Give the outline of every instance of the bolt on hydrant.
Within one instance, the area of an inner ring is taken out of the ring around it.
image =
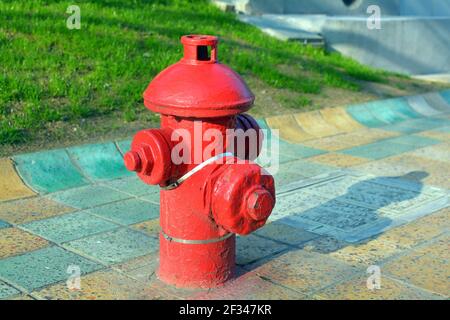
[[[263,226],[268,218],[275,204],[274,178],[258,165],[253,162],[261,151],[263,133],[255,120],[244,112],[252,107],[254,96],[239,75],[217,60],[218,37],[203,35],[188,35],[180,38],[185,50],[183,58],[157,75],[144,92],[144,104],[149,110],[161,114],[161,128],[143,130],[137,133],[132,142],[130,151],[125,154],[124,161],[128,170],[135,171],[145,183],[160,186],[160,259],[157,274],[162,281],[181,287],[194,287],[211,288],[222,284],[232,278],[235,265],[235,234],[246,235]]]

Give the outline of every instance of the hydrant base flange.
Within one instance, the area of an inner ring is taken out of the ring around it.
[[[221,241],[203,244],[186,244],[167,240],[161,233],[160,238],[160,263],[157,272],[157,277],[162,281],[177,287],[188,288],[211,288],[223,285],[227,281],[233,278],[235,266],[235,234]]]

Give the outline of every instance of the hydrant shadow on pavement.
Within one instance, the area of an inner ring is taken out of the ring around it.
[[[382,214],[379,210],[398,203],[416,198],[420,194],[423,189],[423,180],[430,175],[423,171],[413,171],[404,175],[398,176],[386,176],[378,177],[357,182],[348,188],[346,193],[325,202],[315,207],[305,210],[298,208],[298,211],[292,213],[291,216],[296,216],[315,221],[324,225],[342,229],[349,231],[374,222],[375,229],[371,228],[372,235],[355,242],[349,242],[337,239],[331,234],[317,234],[317,237],[300,242],[296,245],[283,241],[282,238],[269,237],[257,233],[262,244],[268,239],[288,247],[244,264],[240,264],[238,255],[238,265],[243,268],[248,272],[253,270],[291,251],[302,250],[324,254],[328,254],[342,249],[348,246],[355,246],[362,245],[379,237],[394,221]],[[367,184],[380,185],[380,183],[387,180],[399,183],[414,183],[414,192],[400,192],[390,195],[386,193],[385,201],[379,202],[375,207],[372,201],[370,206],[365,206],[363,211],[353,210],[337,211],[331,211],[330,208],[335,208],[337,203],[348,204],[348,199],[358,199],[361,201],[368,194],[364,194],[363,190],[367,188]],[[276,225],[286,225],[282,218],[267,225],[262,228],[270,228]],[[307,232],[303,228],[295,228],[296,232],[300,233]],[[298,272],[302,273],[301,264],[298,268]],[[317,241],[319,239],[327,239],[321,243]],[[237,247],[241,243],[238,238]],[[302,188],[297,191],[302,193]],[[241,275],[246,273],[241,271]]]

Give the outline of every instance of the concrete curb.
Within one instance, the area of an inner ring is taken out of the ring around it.
[[[261,127],[269,129],[278,129],[281,138],[280,145],[280,154],[291,160],[313,156],[329,152],[302,145],[292,145],[315,139],[323,138],[368,128],[381,128],[388,131],[407,133],[414,133],[415,127],[423,130],[443,120],[438,117],[450,113],[450,90],[440,92],[415,96],[391,99],[344,107],[328,108],[317,111],[271,117],[259,120]],[[16,155],[11,158],[0,159],[0,202],[33,196],[37,193],[44,194],[69,189],[107,180],[133,176],[125,168],[122,161],[123,153],[130,149],[131,139],[126,140],[84,145],[66,148]],[[405,120],[417,120],[411,125],[405,125]]]

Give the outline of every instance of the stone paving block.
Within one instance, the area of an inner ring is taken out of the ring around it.
[[[379,236],[377,239],[394,244],[403,249],[410,249],[418,245],[441,235],[450,229],[450,206],[437,212],[418,219],[409,223],[387,231]]]
[[[431,257],[433,257],[446,260],[446,261],[450,260],[450,253],[449,249],[450,239],[450,235],[447,233],[439,237],[434,239],[423,246],[416,248],[415,250],[419,255],[422,254],[428,255]]]
[[[31,251],[47,246],[49,244],[46,240],[16,228],[12,227],[0,230],[0,259],[3,259],[12,256],[21,254],[26,252]]]
[[[416,96],[408,97],[406,98],[409,105],[417,112],[425,116],[435,116],[440,114],[441,112],[431,107],[427,100],[423,96],[419,95],[420,96]]]
[[[123,200],[130,197],[130,195],[116,191],[112,189],[106,187],[94,185],[90,185],[84,187],[63,191],[49,195],[50,198],[66,205],[81,209],[84,209],[116,201]]]
[[[416,135],[405,135],[393,138],[392,138],[386,141],[397,143],[404,144],[413,146],[417,148],[429,146],[439,143],[440,143],[440,141],[435,139],[429,138],[424,137]]]
[[[309,178],[322,175],[325,175],[332,172],[337,169],[332,167],[308,161],[300,160],[299,160],[281,164],[276,171],[268,170],[275,178],[275,183],[277,188],[277,192],[281,191],[280,187],[286,186],[291,183],[296,182],[304,178]]]
[[[330,151],[334,151],[351,148],[353,146],[340,139],[340,138],[346,135],[336,135],[334,136],[325,137],[318,139],[310,140],[303,142],[303,144],[308,146],[315,147],[319,149]]]
[[[306,296],[298,292],[272,283],[261,278],[253,272],[248,272],[229,282],[223,286],[215,289],[193,295],[190,299],[199,300],[208,300],[212,299],[217,300],[288,300],[305,299]]]
[[[85,175],[94,180],[102,180],[118,178],[132,175],[133,173],[129,171],[125,168],[121,153],[119,151],[113,142],[98,144],[90,144],[68,148],[67,151],[71,157],[83,171]]]
[[[410,153],[382,160],[375,161],[353,167],[357,170],[381,176],[404,176],[405,179],[409,179],[423,183],[445,188],[450,188],[450,171],[444,169],[448,167],[448,163],[441,161],[433,160],[415,156]],[[423,172],[428,176],[419,175],[416,177],[410,173],[414,172]]]
[[[335,108],[324,108],[319,111],[324,119],[324,120],[343,131],[347,132],[363,128],[363,126],[356,121],[350,117],[345,108],[339,107]]]
[[[401,280],[405,281],[414,285],[442,295],[448,298],[450,291],[450,285],[448,280],[450,276],[450,272],[447,259],[429,254],[418,253],[414,251],[406,255],[393,260],[382,267],[382,272]],[[448,241],[447,243],[447,250],[448,248]]]
[[[366,158],[371,159],[380,159],[395,155],[415,149],[415,147],[410,145],[403,144],[386,141],[379,141],[366,145],[360,146],[345,150],[339,152],[353,156]]]
[[[155,186],[157,187],[151,188],[151,190],[149,193],[142,196],[139,197],[144,200],[149,201],[158,205],[160,204],[160,190],[159,186]]]
[[[348,155],[344,154],[334,153],[329,153],[322,155],[316,156],[309,159],[311,161],[320,163],[326,165],[338,167],[344,167],[342,168],[350,167],[364,163],[370,161],[366,158],[362,158]]]
[[[7,222],[0,220],[0,229],[6,228],[10,226]]]
[[[141,256],[119,264],[111,266],[113,269],[125,274],[130,277],[141,282],[150,282],[154,276],[156,271],[159,264],[159,252],[154,252],[149,255]]]
[[[367,268],[371,265],[377,265],[388,258],[403,251],[397,244],[378,239],[374,239],[365,243],[355,244],[350,244],[330,253],[331,256],[338,260],[345,262],[350,265],[363,268]]]
[[[57,284],[32,293],[42,299],[53,300],[150,300],[171,299],[172,297],[164,294],[163,292],[157,292],[153,290],[147,285],[116,272],[112,270],[102,270],[90,274],[80,278],[80,290],[70,290],[65,283]]]
[[[450,126],[448,127],[442,127],[440,128],[427,131],[424,131],[417,134],[419,135],[436,139],[443,141],[449,141],[450,139]]]
[[[291,227],[290,226],[275,222],[267,224],[263,227],[257,230],[254,234],[266,238],[294,246],[302,244],[315,238],[319,237],[319,235],[304,230]]]
[[[43,197],[34,197],[25,199],[1,203],[0,204],[0,218],[12,224],[20,224],[56,216],[73,211],[75,209],[58,203]]]
[[[131,149],[131,145],[132,139],[125,139],[127,140],[123,140],[116,142],[118,148],[123,155]]]
[[[450,143],[442,143],[440,144],[431,146],[424,148],[418,149],[407,154],[409,154],[419,157],[435,160],[439,161],[450,162]]]
[[[160,224],[159,219],[154,219],[146,221],[130,226],[134,229],[141,231],[151,237],[159,238],[160,226]]]
[[[289,248],[285,245],[268,239],[265,239],[251,234],[247,236],[238,236],[236,239],[236,262],[240,265],[244,265],[255,261],[260,259],[265,258]]]
[[[320,149],[331,151],[337,151],[351,148],[352,147],[364,145],[371,143],[375,141],[384,139],[399,135],[398,133],[385,131],[377,129],[365,129],[344,134],[328,137],[322,138],[318,140],[305,141],[303,144],[310,146],[315,146]]]
[[[24,181],[35,190],[44,193],[54,192],[60,190],[82,186],[88,184],[88,181],[72,163],[66,151],[62,149],[47,151],[18,155],[13,157],[17,170]]]
[[[370,274],[364,274],[338,284],[333,285],[315,294],[316,298],[331,300],[419,300],[442,299],[442,297],[430,293],[424,290],[406,285],[406,284],[396,280],[391,279],[383,275],[382,272],[380,281],[381,289],[368,289],[367,284],[367,280]]]
[[[423,188],[420,184],[407,180],[398,181],[387,177],[378,177],[347,174],[302,187],[287,193],[279,195],[276,207],[270,220],[275,220],[296,228],[302,228],[310,232],[332,236],[348,242],[357,242],[371,237],[393,227],[403,224],[442,208],[447,205],[448,198],[443,190],[428,188]]]
[[[190,297],[201,292],[205,292],[205,289],[182,288],[178,288],[174,286],[165,283],[159,280],[155,274],[153,274],[149,281],[146,282],[152,292],[158,292],[163,297],[160,299],[170,299],[174,300],[178,299],[190,299]]]
[[[328,254],[336,251],[349,245],[346,241],[339,240],[331,236],[324,236],[322,235],[306,243],[301,247],[303,251],[322,254]]]
[[[272,172],[270,173],[274,176],[276,189],[281,186],[287,185],[300,179],[305,178],[305,176],[304,176],[298,172],[294,172],[284,167],[279,166],[281,167],[276,171],[278,172]]]
[[[102,217],[106,219],[111,220],[120,224],[124,225],[128,225],[137,223],[142,222],[149,219],[157,218],[159,215],[159,206],[153,203],[146,201],[133,198],[127,200],[115,202],[93,208],[88,210],[88,212]]]
[[[252,270],[258,275],[267,279],[275,283],[305,294],[311,294],[334,283],[344,280],[354,274],[358,269],[325,255],[301,250],[293,250],[274,257],[270,261],[264,262],[264,264],[257,263],[244,267],[248,270]]]
[[[101,183],[106,186],[119,191],[125,193],[129,194],[133,196],[139,196],[154,192],[159,190],[159,186],[153,186],[145,184],[143,181],[136,176],[132,176],[134,177],[130,177],[124,178],[111,180]]]
[[[16,199],[26,197],[36,194],[26,186],[22,181],[15,170],[12,161],[8,158],[0,158],[0,201]]]
[[[334,135],[341,133],[343,131],[326,122],[318,111],[313,111],[311,112],[299,113],[294,115],[294,117],[297,122],[305,131],[313,136],[318,137],[323,137],[327,136]]]
[[[269,216],[269,221],[275,221],[285,217],[290,216],[296,214],[300,214],[308,210],[317,207],[319,207],[330,199],[318,195],[304,192],[299,192],[298,189],[278,196],[275,207],[270,217]]]
[[[79,211],[81,212],[70,213],[60,216],[58,216],[47,219],[36,221],[21,225],[20,227],[30,232],[56,243],[62,243],[74,240],[95,234],[111,230],[119,227],[118,225],[100,218],[94,216],[85,211]]]
[[[115,264],[140,256],[149,254],[158,249],[158,241],[139,232],[127,229],[119,229],[69,242],[64,245],[66,247],[94,258],[106,264]]]
[[[10,299],[10,297],[20,294],[20,291],[11,286],[4,282],[0,280],[0,300],[5,299]]]
[[[271,129],[278,129],[280,137],[285,140],[292,143],[299,143],[306,140],[314,138],[314,137],[304,131],[298,124],[292,115],[284,115],[280,116],[276,116],[267,118],[266,122]]]
[[[67,271],[70,266],[78,266],[82,275],[100,269],[100,265],[87,259],[65,250],[61,248],[52,246],[37,250],[21,255],[0,260],[0,276],[9,282],[14,283],[30,291],[61,281],[67,280],[70,275]]]
[[[364,126],[371,128],[374,128],[383,126],[387,124],[387,123],[379,119],[363,104],[362,105],[358,105],[348,106],[347,111],[353,119],[360,123]]]
[[[317,155],[325,153],[326,151],[321,150],[317,148],[310,147],[298,144],[290,144],[283,142],[280,141],[279,148],[279,153],[278,153],[281,158],[286,157],[286,156],[293,159],[290,160],[296,159],[300,159],[307,158]],[[280,163],[284,163],[286,161],[279,160]],[[275,153],[271,154],[275,156]]]
[[[312,177],[328,173],[335,170],[335,168],[328,166],[308,161],[298,160],[297,161],[293,161],[285,164],[283,164],[283,168],[287,168],[289,171],[301,173],[303,176],[308,177]]]

